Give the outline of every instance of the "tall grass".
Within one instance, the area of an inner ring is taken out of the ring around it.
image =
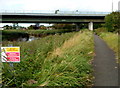
[[[118,40],[118,34],[113,33],[109,32],[105,32],[107,33],[101,33],[100,36],[108,45],[108,46],[115,51],[113,52],[116,52],[117,59],[118,57],[119,59],[118,54],[118,43],[119,45]]]
[[[11,42],[3,41],[3,46],[7,46],[8,44],[12,44],[14,46],[20,46],[21,50],[21,62],[19,63],[14,63],[14,66],[16,73],[17,74],[13,75],[10,75],[13,74],[13,71],[11,72],[11,68],[8,63],[4,63],[3,76],[3,84],[6,85],[7,85],[8,82],[9,84],[9,86],[14,86],[12,85],[19,86],[23,84],[21,83],[23,83],[28,80],[28,79],[33,78],[33,74],[40,70],[44,60],[46,57],[48,53],[49,55],[48,51],[49,52],[53,50],[58,47],[59,47],[63,44],[65,40],[67,40],[75,34],[76,33],[66,33],[66,34],[50,36],[48,36],[44,38],[38,39],[40,40],[36,40],[29,42]],[[11,80],[13,79],[13,76],[15,76],[15,77],[17,81],[17,82],[16,84],[15,80]],[[12,73],[10,74],[8,74],[8,73]],[[34,69],[35,68],[37,69]]]
[[[68,33],[60,35],[49,36],[41,39],[30,42],[23,42],[21,43],[17,42],[11,43],[15,46],[20,46],[21,48],[21,62],[19,63],[14,63],[14,71],[12,71],[10,72],[15,74],[8,74],[10,70],[10,68],[9,64],[5,63],[4,62],[3,77],[3,81],[4,85],[21,87],[24,86],[77,86],[75,87],[80,86],[82,87],[87,86],[91,86],[92,84],[92,72],[91,61],[93,57],[93,50],[94,50],[92,33],[88,32],[79,33]]]
[[[39,78],[39,76],[46,74],[45,70],[45,68],[48,74],[47,76],[43,76],[44,78],[44,80],[40,78],[39,81],[40,82],[44,82],[39,84],[41,85],[45,84],[43,85],[54,86],[80,86],[82,87],[87,86],[91,86],[92,84],[92,80],[91,82],[92,76],[92,68],[90,62],[93,56],[93,42],[92,33],[87,32],[85,33],[79,34],[79,33],[69,40],[65,42],[62,46],[56,49],[45,59],[44,63],[43,70],[38,76],[37,78]],[[45,65],[49,63],[49,66]]]

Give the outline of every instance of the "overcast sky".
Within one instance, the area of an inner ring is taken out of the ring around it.
[[[58,9],[61,11],[76,11],[74,10],[83,11],[91,11],[106,12],[111,12],[112,8],[112,0],[0,0],[0,11],[22,11],[26,12],[24,11],[30,11],[28,10],[35,12],[39,11],[37,10],[41,11],[45,11],[47,12],[54,11]],[[120,0],[113,0],[113,3],[114,11],[118,10],[118,1],[120,1]]]
[[[68,10],[73,11],[75,10],[84,11],[109,11],[107,12],[111,11],[112,5],[112,0],[0,0],[0,10],[14,10],[12,11],[17,10],[43,10],[50,11],[58,9],[64,11],[70,11]],[[118,6],[118,1],[120,1],[120,0],[113,0],[114,6],[114,10],[117,10]]]

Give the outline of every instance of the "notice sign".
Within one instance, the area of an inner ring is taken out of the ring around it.
[[[1,47],[1,56],[2,62],[20,62],[20,47]]]

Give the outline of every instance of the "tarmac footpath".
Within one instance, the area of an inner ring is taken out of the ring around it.
[[[94,35],[95,51],[95,55],[93,63],[94,71],[94,78],[95,76],[94,83],[94,87],[97,86],[101,86],[101,88],[107,88],[105,87],[109,88],[109,87],[111,88],[116,87],[118,88],[118,80],[119,82],[118,77],[118,64],[116,63],[115,54],[108,46],[101,38],[98,37],[100,36]]]

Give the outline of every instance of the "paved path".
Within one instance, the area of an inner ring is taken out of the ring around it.
[[[113,51],[109,48],[105,42],[96,35],[94,35],[95,49],[96,56],[95,57],[93,63],[95,72],[94,70],[94,74],[95,78],[94,82],[94,86],[118,86],[118,66],[115,60],[115,56]]]

